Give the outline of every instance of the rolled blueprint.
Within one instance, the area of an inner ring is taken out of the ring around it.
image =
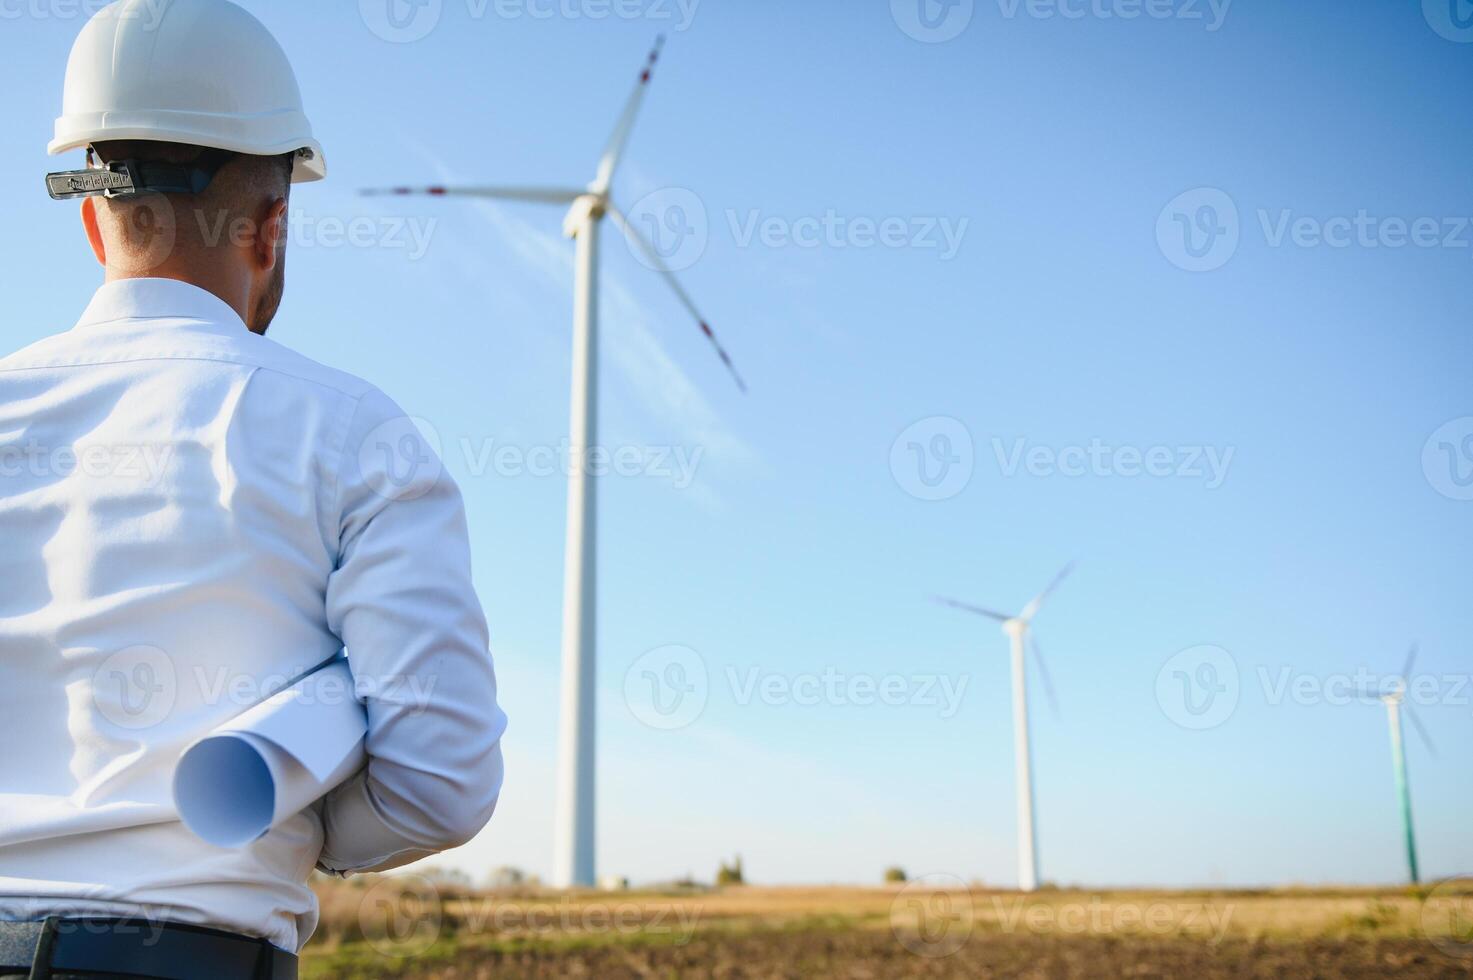
[[[251,843],[288,818],[300,812],[362,768],[366,761],[364,742],[367,729],[366,712],[355,696],[353,679],[346,661],[339,658],[312,672],[193,743],[183,753],[174,773],[173,792],[177,812],[187,828],[208,843],[233,849]]]

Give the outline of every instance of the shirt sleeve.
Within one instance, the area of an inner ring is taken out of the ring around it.
[[[342,641],[368,718],[367,768],[325,797],[321,810],[325,838],[318,865],[331,872],[386,870],[466,842],[486,824],[495,808],[504,775],[500,742],[507,721],[499,706],[484,614],[472,587],[467,529],[461,492],[443,467],[432,432],[423,431],[384,395],[374,390],[360,398],[347,431],[337,472],[338,561],[325,595],[328,625]]]

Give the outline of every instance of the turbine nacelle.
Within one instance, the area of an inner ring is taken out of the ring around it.
[[[579,230],[589,220],[600,220],[607,214],[610,204],[608,194],[595,191],[591,184],[589,191],[574,200],[563,222],[564,237],[576,238]]]

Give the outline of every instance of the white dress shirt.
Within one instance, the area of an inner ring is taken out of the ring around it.
[[[105,284],[76,326],[0,362],[0,919],[137,912],[264,937],[294,951],[316,928],[316,900],[305,882],[314,865],[342,871],[390,868],[467,841],[490,819],[502,782],[500,711],[483,614],[473,590],[461,494],[405,413],[376,388],[251,333],[234,311],[211,293],[175,280],[142,279]],[[219,849],[195,838],[176,818],[169,785],[183,748],[344,647],[369,718],[368,767],[314,806],[243,849]]]

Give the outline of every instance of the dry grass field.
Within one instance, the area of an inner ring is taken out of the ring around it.
[[[1046,890],[1032,895],[924,881],[886,888],[731,888],[713,891],[581,893],[474,893],[436,887],[424,879],[409,876],[322,883],[323,922],[304,956],[304,980],[387,978],[450,980],[514,977],[662,978],[804,978],[1139,977],[1473,977],[1473,885],[1466,882],[1425,890],[1314,890],[1162,892]]]

